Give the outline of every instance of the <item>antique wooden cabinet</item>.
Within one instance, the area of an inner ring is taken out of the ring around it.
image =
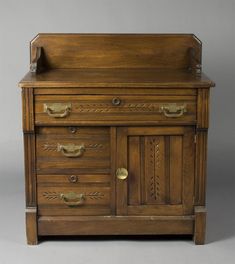
[[[28,244],[37,244],[38,237],[49,235],[87,235],[186,234],[193,235],[196,244],[204,244],[206,219],[205,196],[207,138],[209,107],[209,88],[215,85],[201,72],[201,42],[192,34],[39,34],[30,42],[30,70],[18,85],[22,88],[24,145],[25,149],[26,227]]]

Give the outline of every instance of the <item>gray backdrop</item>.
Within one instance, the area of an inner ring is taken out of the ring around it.
[[[209,205],[216,210],[211,212],[211,225],[215,230],[211,230],[212,240],[219,240],[234,233],[234,210],[225,205],[234,200],[235,144],[235,61],[235,0],[146,0],[83,0],[20,0],[0,0],[0,122],[1,126],[0,133],[0,178],[1,194],[7,193],[1,201],[9,202],[9,206],[0,201],[0,206],[14,218],[21,221],[14,231],[19,231],[22,237],[12,239],[13,232],[7,235],[7,228],[3,227],[6,233],[4,245],[6,241],[10,243],[16,241],[20,244],[24,244],[23,213],[24,206],[23,167],[23,156],[21,124],[21,103],[20,90],[17,86],[18,81],[29,70],[29,41],[39,32],[103,33],[194,33],[203,43],[203,71],[216,83],[216,87],[211,90],[211,108],[209,138],[208,169],[208,188],[214,191],[210,197],[214,197],[220,203],[220,207],[208,198]],[[19,211],[12,212],[16,196],[19,201]],[[17,224],[4,215],[5,223]],[[217,217],[222,211],[223,214],[216,223]],[[224,223],[224,230],[219,224]],[[0,264],[5,263],[1,261],[1,252],[0,255]]]

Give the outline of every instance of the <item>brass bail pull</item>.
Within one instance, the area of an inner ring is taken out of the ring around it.
[[[181,105],[177,105],[174,103],[172,104],[164,105],[160,106],[159,112],[164,114],[167,117],[175,118],[183,116],[187,111],[187,107],[186,104]]]
[[[44,104],[44,112],[48,114],[50,117],[59,118],[63,118],[68,116],[71,111],[71,104],[55,103],[51,103],[53,104]]]
[[[83,144],[79,145],[71,144],[67,144],[63,145],[58,143],[57,146],[57,151],[63,153],[61,154],[67,157],[73,158],[82,156],[85,151],[85,145]]]
[[[83,204],[85,200],[85,198],[84,194],[77,194],[73,192],[70,192],[65,194],[63,193],[60,194],[60,198],[67,206],[71,207],[75,207]]]

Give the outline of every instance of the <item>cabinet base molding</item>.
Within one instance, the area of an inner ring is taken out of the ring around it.
[[[194,241],[196,245],[202,245],[205,243],[206,227],[206,208],[203,206],[195,206],[195,217],[194,234]]]
[[[26,231],[27,241],[28,245],[36,245],[38,244],[37,227],[37,209],[35,208],[26,208]]]
[[[165,217],[163,216],[143,217],[139,216],[135,217],[131,216],[102,216],[88,217],[84,216],[80,217],[74,216],[58,216],[52,217],[45,216],[39,217],[38,226],[38,234],[42,236],[49,235],[138,235],[157,234],[161,235],[166,234],[180,234],[178,235],[187,234],[193,234],[194,218],[193,216],[169,216]]]

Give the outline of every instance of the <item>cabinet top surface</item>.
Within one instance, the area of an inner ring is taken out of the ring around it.
[[[205,75],[201,73],[201,42],[194,34],[38,34],[30,43],[30,72],[23,78],[19,84],[20,87],[177,87],[210,87],[215,85]]]
[[[194,74],[190,72],[179,70],[170,70],[148,69],[65,69],[54,69],[39,74],[27,73],[24,78],[20,81],[19,86],[22,87],[63,87],[63,88],[70,87],[144,87],[175,88],[192,88],[209,87],[214,86],[214,83],[203,74]]]

